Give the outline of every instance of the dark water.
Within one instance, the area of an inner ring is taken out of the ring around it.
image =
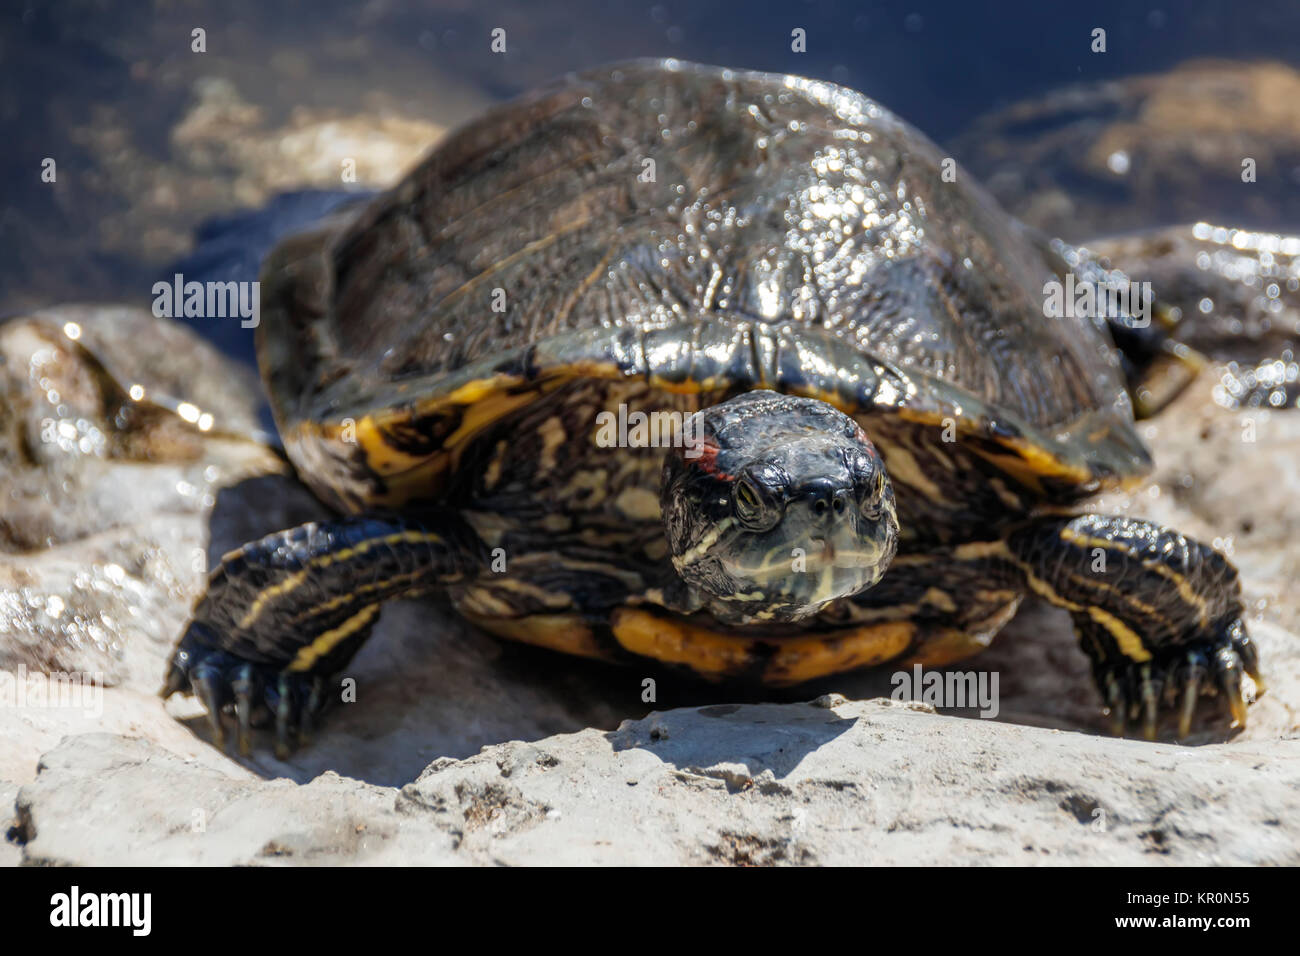
[[[58,301],[100,299],[150,305],[152,280],[178,266],[191,278],[250,279],[258,258],[278,235],[328,210],[344,196],[291,181],[266,214],[249,216],[271,193],[241,194],[227,158],[188,151],[183,175],[168,179],[184,148],[184,125],[201,82],[220,77],[268,127],[287,121],[298,107],[356,116],[382,109],[451,126],[491,101],[507,97],[562,73],[635,56],[667,56],[825,78],[864,90],[940,141],[951,141],[982,114],[1066,85],[1168,70],[1192,58],[1273,59],[1300,66],[1300,5],[1293,1],[1158,3],[1104,0],[1083,3],[847,2],[840,0],[721,2],[690,0],[542,3],[519,0],[449,0],[408,3],[283,2],[118,3],[56,0],[6,4],[0,20],[0,183],[0,315]],[[249,356],[249,336],[211,324],[198,326],[234,355]],[[506,53],[491,53],[488,36],[497,26],[506,30]],[[45,157],[58,159],[57,183],[40,181]],[[1091,52],[1092,30],[1106,29],[1106,53]],[[791,51],[791,32],[806,30],[806,52]],[[191,30],[206,30],[206,51],[192,50]]]

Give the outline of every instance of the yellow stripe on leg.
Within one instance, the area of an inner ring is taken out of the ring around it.
[[[372,622],[379,612],[380,604],[373,604],[365,607],[337,627],[320,635],[310,644],[300,649],[294,659],[286,669],[293,672],[300,672],[310,670],[318,660],[333,650],[345,639],[357,633]]]
[[[387,536],[365,540],[353,547],[321,555],[309,562],[305,567],[289,576],[284,580],[261,591],[238,624],[241,629],[249,629],[272,600],[296,589],[309,579],[313,574],[321,569],[366,553],[375,546],[408,543],[436,543],[442,540],[439,535],[431,533],[409,530]]]

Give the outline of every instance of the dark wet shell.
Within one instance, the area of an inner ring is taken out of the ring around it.
[[[993,437],[1012,435],[1023,447],[1068,461],[1079,480],[1141,472],[1148,462],[1134,433],[1121,378],[1106,338],[1087,320],[1044,318],[1042,284],[1053,276],[1035,244],[958,167],[956,182],[944,182],[941,152],[925,137],[861,94],[817,80],[645,61],[570,78],[493,111],[448,137],[400,184],[339,230],[288,243],[270,260],[263,276],[262,368],[283,430],[378,414],[391,424],[470,387],[473,397],[555,361],[575,368],[619,361],[627,374],[650,361],[648,343],[693,328],[713,350],[688,373],[835,395],[854,410],[910,409],[922,417],[952,414]],[[721,360],[710,326],[798,355],[799,365],[766,382],[763,370]],[[867,384],[844,398],[845,363]],[[432,452],[436,428],[414,427],[430,436]]]

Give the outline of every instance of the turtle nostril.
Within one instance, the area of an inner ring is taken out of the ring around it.
[[[844,499],[837,497],[834,502],[833,507],[836,514],[842,514],[845,509]]]
[[[821,516],[825,514],[827,510],[827,502],[823,498],[818,498],[814,503],[813,510],[816,515]]]

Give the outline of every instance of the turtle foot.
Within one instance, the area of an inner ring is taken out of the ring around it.
[[[1123,737],[1130,726],[1140,726],[1143,738],[1158,740],[1164,717],[1176,718],[1176,738],[1184,741],[1189,735],[1203,699],[1223,700],[1225,712],[1219,718],[1226,719],[1229,728],[1238,730],[1246,726],[1248,704],[1264,692],[1257,651],[1240,619],[1235,619],[1211,637],[1179,643],[1164,649],[1143,663],[1127,659],[1104,662],[1095,667],[1095,677],[1103,698],[1112,733]],[[1244,677],[1252,679],[1254,688],[1247,688]]]
[[[241,756],[252,755],[255,729],[274,728],[274,752],[277,759],[286,760],[296,748],[309,744],[316,721],[326,707],[325,678],[321,675],[287,670],[281,665],[252,662],[211,646],[205,639],[205,626],[195,621],[175,649],[164,686],[159,693],[164,699],[178,692],[193,692],[202,702],[215,743],[228,753],[233,739]]]

